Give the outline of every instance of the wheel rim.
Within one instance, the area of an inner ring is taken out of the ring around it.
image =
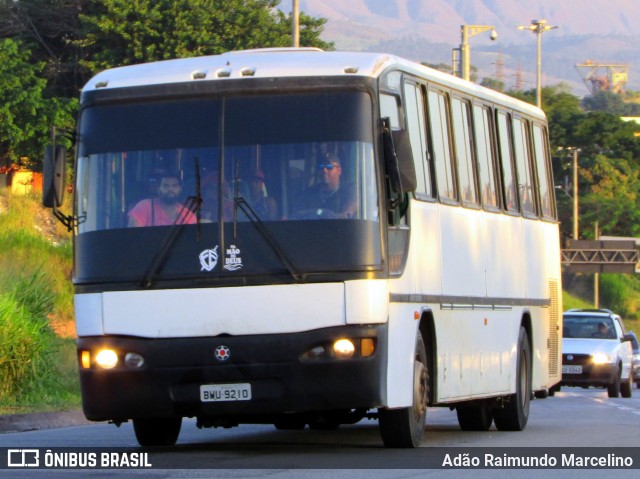
[[[416,422],[420,422],[427,408],[427,370],[424,364],[417,359],[416,360],[414,370],[414,398],[413,402],[414,418]]]

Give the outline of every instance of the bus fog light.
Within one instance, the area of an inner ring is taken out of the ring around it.
[[[372,356],[375,352],[375,342],[373,338],[362,338],[360,344],[360,355],[363,357],[368,357]]]
[[[133,369],[141,368],[145,362],[144,357],[137,353],[132,353],[130,352],[125,355],[125,360],[124,360],[126,367]]]
[[[304,353],[301,357],[301,359],[306,360],[316,360],[321,359],[326,357],[326,351],[325,347],[320,345],[321,346],[316,346],[310,349]]]
[[[341,359],[348,359],[353,357],[355,352],[355,348],[354,344],[351,340],[345,339],[340,339],[335,342],[333,346],[333,350],[336,358]]]
[[[116,366],[118,361],[118,357],[115,351],[108,349],[103,350],[99,351],[95,358],[97,365],[105,369],[111,369]]]

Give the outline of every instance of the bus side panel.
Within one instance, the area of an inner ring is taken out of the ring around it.
[[[514,314],[521,314],[513,310],[475,310],[461,308],[453,310],[434,310],[434,315],[438,341],[437,374],[437,402],[467,399],[503,394],[513,391],[515,365],[514,360],[514,344],[518,338]]]
[[[476,210],[454,207],[442,206],[440,210],[440,225],[442,256],[442,282],[444,295],[482,297],[486,296],[485,267],[485,260],[483,239],[482,222],[483,215]]]
[[[496,298],[526,298],[526,282],[524,266],[523,235],[521,223],[522,219],[518,217],[514,217],[503,214],[486,214],[485,218],[486,260],[487,295]]]
[[[411,212],[411,235],[410,254],[406,269],[415,268],[411,273],[415,276],[416,292],[421,294],[442,295],[442,278],[441,245],[439,230],[439,214],[440,204],[418,201],[413,201]]]

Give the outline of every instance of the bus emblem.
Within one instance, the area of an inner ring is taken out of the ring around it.
[[[221,345],[222,346],[218,346],[215,350],[215,356],[218,361],[226,361],[230,359],[231,354],[230,350],[227,346]]]
[[[215,248],[211,249],[204,250],[199,254],[199,258],[201,266],[201,271],[212,271],[217,264],[218,260],[218,247],[216,244]]]

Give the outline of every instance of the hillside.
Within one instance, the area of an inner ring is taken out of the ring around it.
[[[460,25],[494,25],[499,35],[498,40],[492,44],[487,35],[479,35],[471,40],[472,64],[480,68],[481,76],[497,76],[496,63],[503,63],[503,80],[509,88],[515,81],[516,71],[520,70],[524,81],[523,89],[535,88],[536,40],[532,33],[518,30],[517,25],[528,25],[532,19],[546,19],[550,25],[561,27],[543,35],[543,72],[547,83],[567,82],[579,96],[588,93],[574,65],[590,60],[603,63],[630,63],[628,89],[640,90],[640,52],[637,48],[640,38],[636,19],[640,19],[640,2],[633,0],[561,0],[530,0],[526,2],[515,2],[511,0],[349,0],[300,0],[300,9],[311,16],[328,18],[323,39],[335,42],[336,49],[375,50],[386,51],[429,63],[451,63],[451,49],[460,44]],[[285,2],[279,8],[289,12],[291,3]]]

